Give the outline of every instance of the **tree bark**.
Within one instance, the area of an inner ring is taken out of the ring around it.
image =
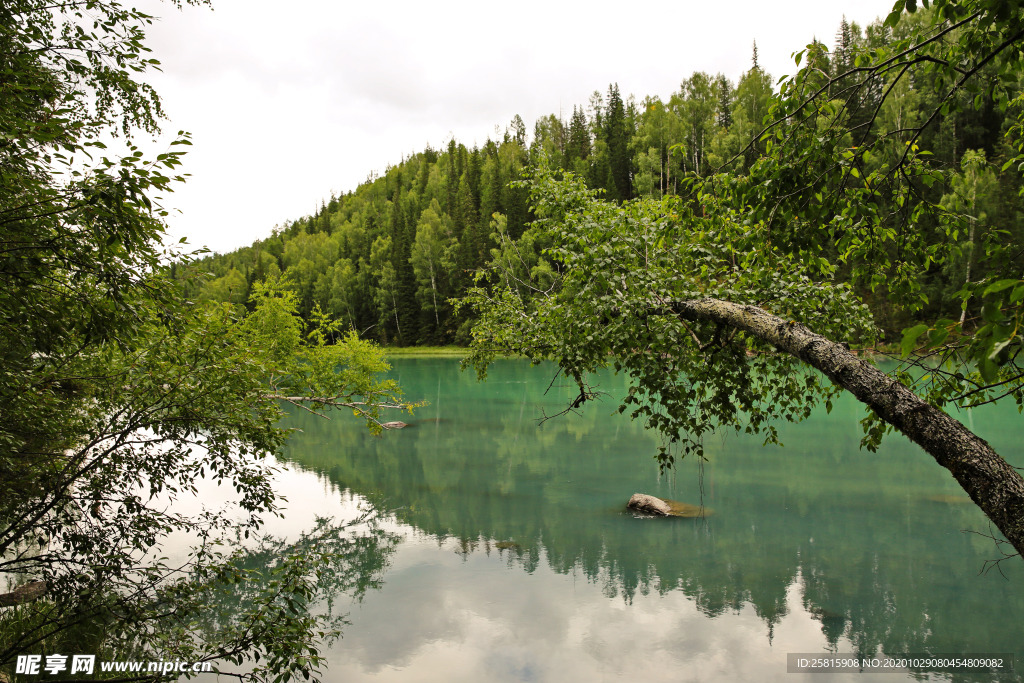
[[[974,217],[970,217],[970,229],[968,242],[969,246],[965,277],[965,287],[970,284],[971,268],[971,262],[973,257],[973,253],[975,229],[975,221]],[[962,311],[960,321],[961,329],[963,329],[963,325],[965,321],[966,311],[966,307]]]
[[[983,440],[952,417],[928,403],[869,363],[862,361],[844,347],[812,331],[801,324],[784,320],[756,307],[707,298],[674,302],[671,306],[672,313],[687,321],[708,321],[737,328],[771,344],[781,351],[792,355],[824,373],[832,382],[848,391],[873,410],[879,417],[920,446],[951,474],[1018,552],[1024,558],[1024,478]]]

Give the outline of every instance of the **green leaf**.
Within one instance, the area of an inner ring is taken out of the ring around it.
[[[990,294],[999,292],[1022,283],[1022,281],[1017,279],[1004,279],[996,282],[988,286],[983,292],[983,296],[987,296]]]
[[[914,347],[918,338],[928,330],[930,326],[923,324],[918,325],[904,330],[901,345],[901,355],[905,358],[910,354]]]
[[[949,334],[949,329],[945,327],[938,327],[940,328],[933,329],[929,331],[928,344],[931,347],[935,347],[940,345],[945,341]]]
[[[982,318],[986,321],[991,323],[1000,322],[1003,318],[1003,314],[998,302],[990,301],[984,304],[982,308]]]
[[[984,381],[990,384],[998,380],[998,366],[987,353],[981,360],[979,364],[979,371]]]
[[[992,350],[989,354],[989,359],[996,362],[998,354],[1011,344],[1017,339],[1016,336],[1012,336],[1004,340],[998,342],[994,344]]]

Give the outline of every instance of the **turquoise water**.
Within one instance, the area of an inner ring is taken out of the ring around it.
[[[344,638],[330,650],[326,681],[618,681],[851,680],[905,681],[910,674],[786,674],[786,655],[793,652],[886,653],[1014,653],[1024,667],[1024,576],[1018,559],[980,576],[986,561],[1000,557],[992,540],[963,530],[992,533],[985,518],[940,465],[900,436],[891,436],[877,454],[859,450],[861,408],[847,397],[801,424],[780,426],[785,447],[763,447],[758,438],[725,433],[707,439],[708,463],[683,462],[670,476],[659,476],[654,459],[659,438],[614,411],[626,381],[609,373],[598,380],[611,398],[538,425],[538,418],[561,411],[575,391],[558,383],[544,396],[554,369],[516,360],[498,361],[484,384],[449,358],[398,358],[392,369],[410,399],[430,401],[409,420],[411,427],[374,438],[356,420],[293,414],[288,425],[298,428],[285,455],[290,467],[284,486],[295,510],[370,503],[385,514],[388,527],[402,537],[383,575],[383,585],[352,606]],[[1024,420],[1012,409],[997,408],[961,416],[1014,465],[1023,466]],[[623,505],[635,491],[708,507],[707,518],[636,519]],[[1018,675],[932,673],[917,679],[1018,680]]]

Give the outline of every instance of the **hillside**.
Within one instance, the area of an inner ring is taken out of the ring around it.
[[[665,101],[657,96],[623,97],[615,83],[574,108],[568,122],[551,114],[536,121],[531,133],[517,115],[499,138],[471,148],[453,139],[440,151],[429,147],[373,175],[353,191],[323,200],[319,212],[276,227],[270,237],[229,253],[213,255],[194,264],[204,278],[183,278],[188,296],[245,306],[253,281],[284,276],[300,297],[303,316],[317,307],[367,337],[392,346],[467,344],[473,320],[455,312],[450,300],[461,296],[478,272],[496,256],[499,241],[506,241],[531,269],[551,268],[527,230],[533,217],[525,188],[509,184],[541,161],[586,178],[589,187],[603,190],[607,198],[621,202],[639,196],[687,195],[688,178],[705,177],[724,167],[741,173],[758,160],[766,142],[755,139],[771,116],[774,80],[758,65],[755,45],[751,67],[734,83],[721,74],[692,73]],[[975,250],[995,226],[1019,236],[1024,230],[1017,173],[999,173],[1004,160],[1014,155],[1003,140],[1010,118],[981,93],[962,93],[964,99],[980,98],[981,108],[970,106],[933,120],[918,142],[937,166],[954,172],[950,186],[921,187],[922,194],[971,215],[977,230],[960,261],[951,260],[927,272],[925,288],[929,301],[924,317],[959,316],[959,307],[950,295],[962,286]],[[935,99],[935,84],[902,79],[868,124],[878,137],[913,125]],[[883,47],[901,38],[877,22],[863,28],[842,22],[832,49],[813,42],[808,54],[827,75],[846,72],[854,46]],[[906,315],[887,303],[884,286],[872,293],[863,292],[884,331],[892,333],[908,323]],[[927,221],[916,227],[924,234],[939,233]],[[858,112],[871,112],[870,103],[859,102]]]

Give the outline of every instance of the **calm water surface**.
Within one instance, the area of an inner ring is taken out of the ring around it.
[[[497,362],[485,384],[460,371],[455,358],[395,358],[392,363],[408,399],[430,401],[411,419],[412,427],[373,438],[356,420],[293,414],[288,425],[300,428],[285,455],[289,465],[281,480],[293,511],[284,524],[303,525],[311,512],[350,513],[356,504],[370,504],[387,513],[388,527],[401,538],[383,574],[383,586],[352,606],[344,638],[330,650],[326,681],[659,681],[909,681],[909,674],[786,674],[787,652],[1013,652],[1024,669],[1024,576],[1018,560],[979,577],[984,561],[1000,557],[991,540],[962,530],[991,533],[985,518],[940,466],[900,436],[892,436],[877,454],[859,450],[861,408],[848,398],[799,425],[783,425],[784,448],[761,446],[761,439],[730,434],[708,439],[709,464],[683,463],[672,477],[659,477],[654,459],[658,437],[614,412],[615,398],[539,426],[537,418],[563,408],[574,391],[557,385],[544,395],[554,369],[513,360]],[[1013,408],[962,415],[1014,465],[1023,466],[1024,421]],[[707,519],[639,519],[623,508],[634,491],[709,507]],[[1017,676],[918,674],[917,680],[1021,680]],[[614,398],[624,393],[625,379],[608,374],[599,381]]]

